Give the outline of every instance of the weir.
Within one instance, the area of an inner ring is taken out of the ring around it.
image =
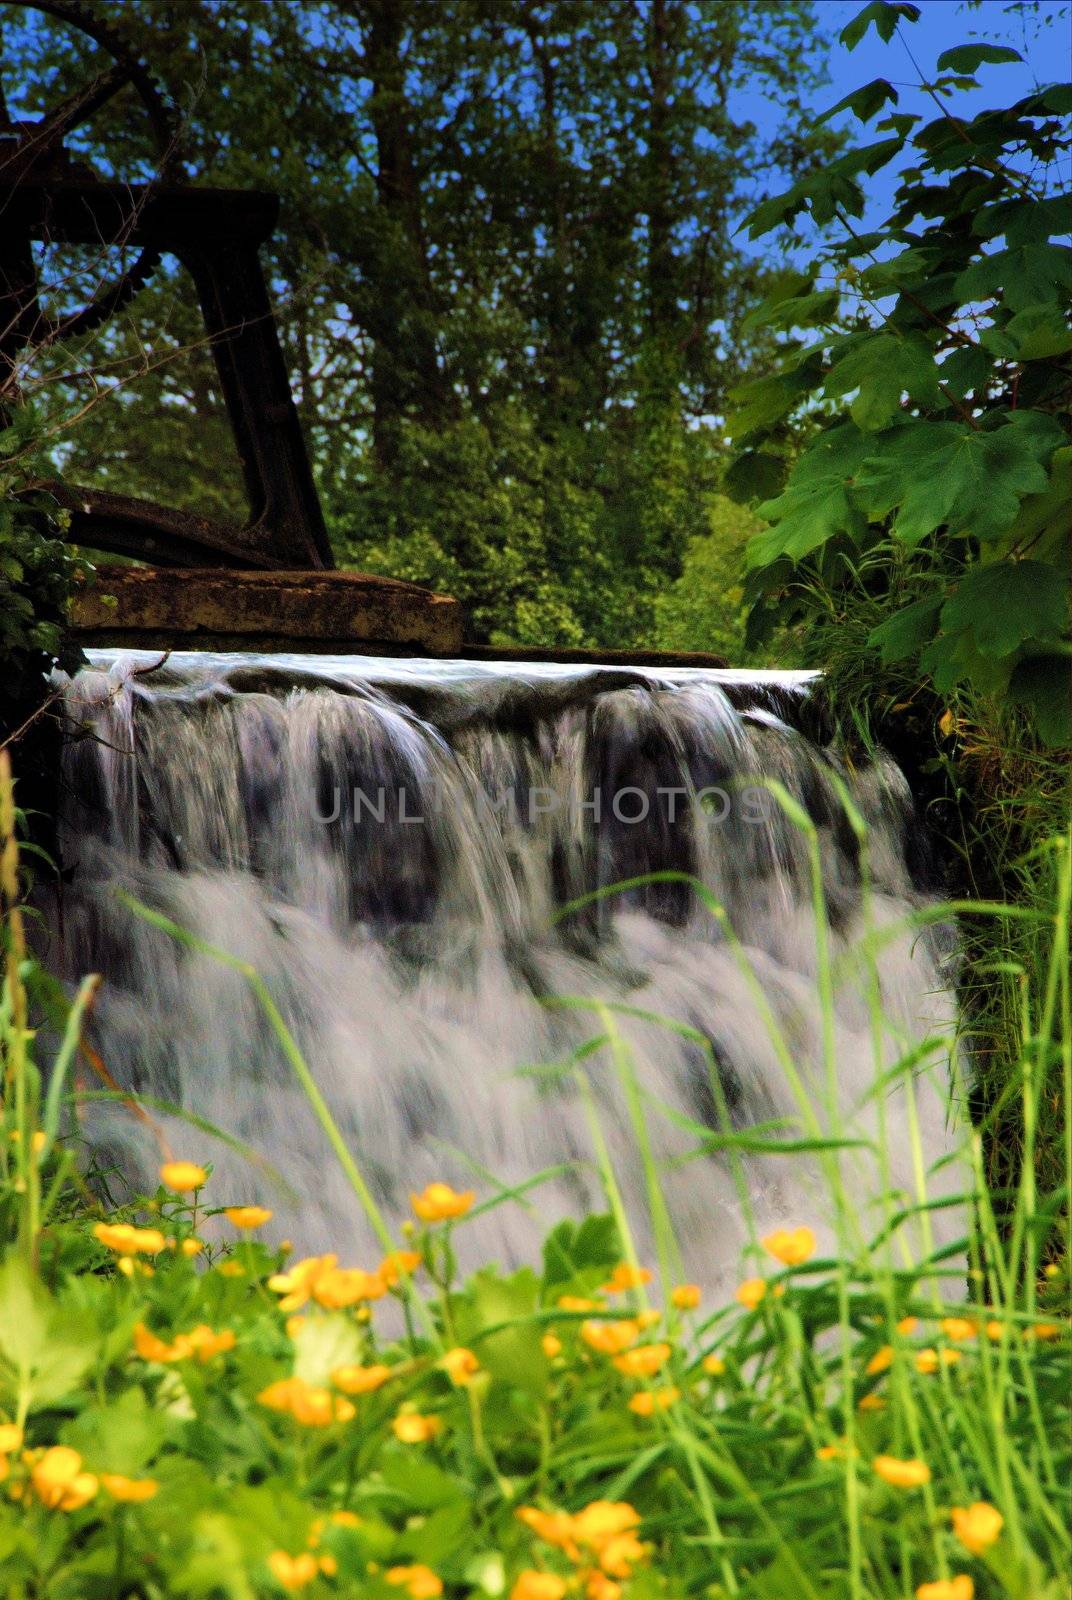
[[[736,1278],[751,1205],[759,1228],[809,1220],[830,1238],[812,1156],[727,1149],[726,1135],[763,1125],[762,1141],[835,1136],[860,1142],[840,1153],[866,1234],[879,1231],[876,1131],[885,1116],[893,1187],[915,1197],[909,1092],[926,1167],[952,1149],[947,1090],[955,1024],[949,928],[903,925],[936,891],[925,839],[904,777],[887,759],[852,767],[824,739],[806,675],[323,656],[101,653],[65,689],[68,722],[61,823],[63,884],[52,908],[55,960],[65,975],[104,974],[89,1037],[116,1084],[193,1113],[258,1153],[260,1163],[165,1114],[156,1116],[175,1152],[212,1156],[215,1204],[261,1201],[274,1208],[274,1236],[364,1262],[379,1248],[246,978],[135,915],[117,889],[258,970],[279,1007],[390,1224],[407,1214],[409,1193],[435,1179],[515,1198],[480,1215],[457,1234],[462,1266],[528,1260],[552,1221],[605,1205],[591,1120],[598,1122],[642,1257],[657,1248],[644,1160],[655,1161],[686,1275],[713,1287]],[[151,1191],[160,1154],[146,1126],[123,1105],[89,1104],[82,1123],[98,1164]],[[818,847],[835,1000],[825,1028],[808,838],[767,785],[772,780],[812,822]],[[879,1096],[871,1091],[881,1071],[923,1044],[912,1071]],[[859,947],[868,930],[882,937],[875,994]],[[845,793],[868,825],[864,851],[844,808]],[[614,884],[661,872],[664,878],[591,899]],[[930,1184],[930,1198],[958,1186],[951,1169]]]

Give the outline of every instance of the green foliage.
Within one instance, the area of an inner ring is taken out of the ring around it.
[[[20,407],[0,430],[0,698],[0,729],[43,692],[43,677],[55,663],[72,668],[82,657],[66,640],[66,608],[72,584],[82,567],[64,538],[63,516],[45,496],[32,494],[32,478],[41,458],[35,447],[40,422],[31,407]]]
[[[755,210],[748,222],[753,238],[804,215],[828,231],[828,242],[808,273],[780,287],[750,319],[784,337],[779,371],[736,391],[729,426],[740,453],[729,481],[758,500],[780,455],[789,470],[783,487],[756,507],[771,526],[753,538],[748,554],[753,639],[777,624],[804,624],[826,594],[852,596],[865,561],[870,595],[905,608],[877,620],[869,640],[886,665],[910,661],[947,697],[961,686],[1028,709],[1040,738],[1053,747],[1072,741],[1069,701],[1069,418],[1072,411],[1072,250],[1062,241],[1070,219],[1062,165],[1070,145],[1061,111],[1068,90],[1055,85],[964,122],[948,104],[958,82],[940,77],[920,86],[941,112],[930,122],[897,113],[878,126],[889,137],[850,151]],[[910,152],[888,220],[861,236],[849,219],[863,215],[865,192],[860,179]],[[944,52],[936,70],[960,75],[1021,58],[1004,45],[971,44]],[[875,0],[841,34],[851,48],[872,23],[886,41],[917,9]],[[898,95],[880,78],[833,107],[867,121]],[[799,427],[813,430],[800,448]]]

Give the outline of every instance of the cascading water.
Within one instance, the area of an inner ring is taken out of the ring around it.
[[[948,988],[949,930],[898,927],[932,892],[906,781],[888,761],[854,771],[805,732],[812,712],[805,680],[787,675],[499,666],[372,659],[173,655],[166,661],[138,653],[98,658],[70,684],[61,839],[65,883],[56,903],[55,946],[66,977],[99,970],[105,979],[92,1022],[92,1042],[118,1085],[185,1108],[259,1151],[290,1185],[288,1199],[262,1167],[175,1119],[162,1118],[175,1151],[213,1157],[215,1202],[266,1201],[278,1235],[364,1262],[377,1246],[245,977],[150,925],[119,900],[118,888],[259,970],[294,1034],[377,1199],[392,1220],[405,1214],[409,1192],[441,1177],[489,1196],[554,1168],[555,1174],[460,1231],[462,1265],[529,1258],[552,1221],[604,1204],[582,1089],[571,1063],[583,1042],[614,1027],[620,1041],[582,1059],[640,1252],[654,1248],[636,1118],[658,1166],[686,1272],[712,1287],[736,1271],[747,1226],[731,1157],[696,1153],[704,1129],[776,1122],[787,1139],[809,1132],[790,1078],[798,1071],[816,1127],[866,1141],[886,1115],[890,1183],[910,1199],[917,1194],[905,1079],[884,1098],[869,1093],[880,1069],[929,1039],[912,1076],[923,1165],[934,1166],[951,1147],[947,1084],[956,1012]],[[759,1226],[821,1218],[820,1186],[808,1157],[749,1154],[743,1169]],[[91,1106],[82,1121],[98,1160],[153,1188],[158,1149],[125,1106]],[[807,839],[763,784],[780,783],[816,825],[837,998],[832,1027],[824,1030]],[[865,1234],[880,1227],[878,1159],[862,1145],[840,1156]],[[665,879],[555,914],[600,887],[667,869],[701,879],[725,913],[725,925],[682,879]],[[884,934],[877,970],[883,1021],[876,1027],[865,965],[853,955],[866,923]],[[866,896],[859,845],[838,794],[840,780],[869,825]],[[948,1166],[933,1192],[958,1186]],[[789,1048],[779,1057],[772,1020]]]

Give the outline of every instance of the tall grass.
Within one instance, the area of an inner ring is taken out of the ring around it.
[[[556,1069],[571,1076],[584,1106],[608,1212],[554,1229],[541,1262],[506,1276],[490,1267],[459,1282],[451,1240],[480,1210],[526,1202],[545,1173],[519,1193],[487,1181],[450,1216],[414,1221],[395,1237],[280,1013],[257,973],[241,965],[393,1270],[368,1262],[362,1281],[232,1232],[234,1249],[200,1248],[197,1230],[235,1196],[160,1188],[117,1220],[86,1194],[72,1207],[74,1140],[57,1137],[82,1102],[71,1076],[92,979],[76,997],[46,1088],[35,1055],[10,779],[0,770],[5,977],[0,1019],[4,1090],[0,1167],[0,1478],[0,1591],[15,1600],[142,1596],[395,1595],[649,1600],[656,1595],[953,1600],[1056,1600],[1067,1593],[1068,1341],[1059,1279],[1042,1271],[1062,1226],[1072,1174],[1069,949],[1072,853],[1067,837],[1053,840],[1054,902],[1042,909],[963,901],[960,922],[1030,923],[1039,963],[1010,986],[1019,1043],[1014,1075],[1025,1153],[1011,1192],[995,1197],[987,1186],[984,1126],[964,1125],[963,1235],[936,1247],[928,1223],[949,1200],[933,1194],[913,1109],[917,1074],[936,1070],[919,1049],[887,1062],[879,977],[887,938],[868,916],[851,974],[829,948],[817,837],[807,816],[793,814],[809,843],[824,1048],[822,1080],[812,1092],[719,903],[695,884],[750,986],[797,1106],[797,1127],[732,1127],[706,1041],[718,1127],[695,1127],[695,1157],[730,1163],[746,1217],[750,1156],[816,1164],[837,1247],[820,1258],[806,1238],[813,1217],[785,1217],[796,1243],[750,1230],[738,1298],[713,1306],[680,1289],[680,1251],[650,1128],[659,1108],[639,1083],[619,1007],[574,996],[553,1003],[593,1011],[593,1038]],[[839,1113],[834,1000],[841,983],[858,984],[869,1010],[876,1104],[898,1083],[909,1107],[905,1130],[879,1124],[877,1224],[853,1190],[860,1135]],[[602,1125],[593,1070],[605,1058],[631,1117],[644,1176],[654,1260],[642,1262]],[[1063,1103],[1065,1167],[1053,1187],[1038,1182],[1032,1153],[1052,1100]],[[891,1141],[905,1137],[916,1152],[911,1194],[889,1183]],[[126,1249],[108,1226],[130,1218],[160,1238]],[[208,1161],[211,1137],[191,1128],[189,1155]],[[76,1452],[80,1484],[54,1488]],[[397,1299],[396,1335],[382,1308]],[[176,939],[191,936],[144,911]]]

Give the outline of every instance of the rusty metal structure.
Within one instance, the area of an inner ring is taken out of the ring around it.
[[[178,118],[148,70],[110,24],[78,0],[10,0],[76,29],[108,55],[112,63],[34,121],[10,117],[0,88],[0,406],[16,385],[20,355],[50,342],[91,332],[131,300],[167,251],[177,257],[194,281],[245,481],[250,513],[244,525],[224,524],[188,511],[118,494],[59,483],[48,486],[71,514],[71,537],[85,545],[166,566],[328,570],[334,565],[258,253],[275,228],[280,201],[270,193],[201,187],[182,181]],[[150,182],[127,184],[97,174],[65,142],[116,96],[129,90],[149,124],[158,165]],[[54,322],[43,312],[33,242],[136,249],[137,257],[78,312]]]

